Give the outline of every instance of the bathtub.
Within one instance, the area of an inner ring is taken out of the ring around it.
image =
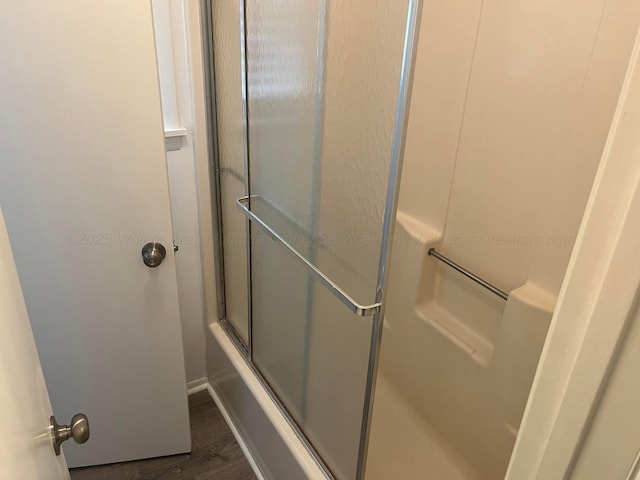
[[[449,270],[426,253],[442,241],[440,233],[400,210],[397,216],[386,309],[365,480],[386,480],[401,472],[403,478],[423,478],[426,473],[439,480],[473,480],[503,478],[509,460],[555,304],[555,297],[532,283],[526,283],[510,292],[507,302],[493,297]],[[210,392],[252,464],[259,478],[281,480],[332,478],[309,450],[305,441],[292,426],[270,391],[245,359],[245,355],[222,323],[213,323],[209,328],[207,343]],[[463,301],[464,305],[447,303],[452,296]]]
[[[243,354],[231,337],[220,323],[214,323],[209,326],[207,334],[207,343],[209,384],[208,391],[223,415],[256,474],[259,480],[295,480],[299,479],[324,480],[330,478],[308,450],[303,441],[294,430],[265,386],[246,361]]]
[[[504,478],[556,302],[556,297],[530,281],[510,291],[506,302],[437,261],[427,253],[430,248],[441,246],[441,233],[399,210],[394,238],[394,248],[391,263],[380,363],[370,442],[367,480],[381,480],[400,470],[408,478],[418,478],[426,472],[439,480],[467,480]]]

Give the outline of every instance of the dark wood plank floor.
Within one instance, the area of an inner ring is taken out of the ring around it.
[[[175,479],[186,480],[252,480],[257,479],[219,411],[207,392],[200,392],[189,397],[189,402],[192,438],[192,453],[188,454],[100,466],[75,469],[71,470],[71,480],[171,480]]]

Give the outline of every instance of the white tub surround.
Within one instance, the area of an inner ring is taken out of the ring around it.
[[[310,454],[249,365],[227,333],[218,322],[210,325],[207,337],[208,349],[209,380],[216,402],[223,412],[233,431],[259,477],[267,480],[296,479],[324,480],[328,478]]]

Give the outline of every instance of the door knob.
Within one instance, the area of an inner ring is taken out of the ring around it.
[[[60,455],[60,451],[61,444],[70,438],[73,438],[76,443],[81,444],[85,443],[90,438],[90,431],[88,418],[84,414],[80,413],[73,416],[70,425],[59,425],[54,416],[51,416],[50,421],[52,428],[52,432],[51,432],[54,449],[56,455]]]
[[[150,268],[154,268],[160,265],[164,259],[166,255],[166,249],[161,243],[157,242],[148,242],[142,249],[142,256],[144,264]]]

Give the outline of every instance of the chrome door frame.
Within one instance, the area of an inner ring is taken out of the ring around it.
[[[386,304],[386,296],[389,271],[388,267],[391,259],[391,244],[394,234],[403,160],[406,141],[406,135],[414,74],[420,23],[423,0],[409,0],[403,52],[402,67],[399,88],[391,156],[391,160],[385,207],[382,239],[375,301],[382,305],[374,316],[367,378],[358,463],[357,480],[363,480],[365,475],[376,385],[383,330],[383,322]]]

